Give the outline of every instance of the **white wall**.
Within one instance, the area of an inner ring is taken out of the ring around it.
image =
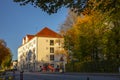
[[[62,47],[60,46],[62,46],[63,42],[63,38],[58,38],[60,39],[56,38],[42,37],[35,37],[29,41],[18,48],[18,67],[21,68],[20,64],[21,66],[23,64],[23,60],[26,64],[27,62],[26,61],[26,57],[28,56],[26,56],[30,49],[32,52],[34,48],[35,49],[36,63],[35,61],[36,67],[37,70],[41,64],[42,65],[44,63],[50,63],[55,64],[56,67],[57,63],[59,63],[60,59],[62,55],[60,54],[56,54],[56,50],[58,49],[62,49]],[[52,55],[54,55],[54,61],[50,61],[50,55],[54,54]],[[50,53],[50,47],[54,47],[54,53]],[[50,45],[50,40],[54,40],[54,45]],[[59,44],[58,41],[59,39],[62,43],[62,44]],[[20,58],[22,55],[22,61]],[[23,58],[23,53],[25,55]],[[66,61],[67,60],[63,61],[66,62]]]

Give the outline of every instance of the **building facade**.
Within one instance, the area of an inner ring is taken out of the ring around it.
[[[64,51],[63,46],[64,40],[62,36],[50,29],[46,27],[44,28],[39,32],[34,35],[27,35],[24,37],[22,41],[22,45],[18,48],[18,68],[19,70],[34,71],[38,71],[41,65],[42,67],[46,64],[49,64],[55,68],[58,66],[60,66],[62,64],[65,69],[66,59],[66,58],[62,51]],[[63,60],[60,59],[63,58]]]

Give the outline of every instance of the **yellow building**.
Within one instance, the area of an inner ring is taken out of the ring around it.
[[[23,38],[22,43],[22,44],[18,49],[18,68],[19,70],[34,71],[38,71],[41,65],[43,67],[45,64],[49,64],[55,68],[58,66],[60,66],[61,62],[64,66],[65,69],[66,60],[65,56],[62,54],[62,50],[64,50],[63,47],[64,40],[62,36],[61,35],[46,27],[44,28],[39,32],[34,35],[27,35]],[[60,59],[63,58],[63,60]]]

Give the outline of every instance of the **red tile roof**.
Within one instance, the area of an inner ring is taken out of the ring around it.
[[[61,38],[63,37],[59,34],[50,29],[46,27],[41,30],[41,31],[34,35],[27,34],[26,37],[22,38],[25,40],[27,36],[28,40],[29,41],[36,36],[41,37],[48,37],[57,38]]]
[[[24,41],[26,41],[26,37],[28,38],[28,41],[30,41],[32,38],[34,38],[35,36],[38,36],[38,37],[52,37],[52,38],[62,38],[62,36],[59,34],[55,32],[54,31],[46,27],[44,28],[41,31],[34,35],[30,35],[30,34],[28,34],[23,38]],[[26,43],[26,42],[25,43]]]
[[[44,28],[39,32],[35,35],[41,37],[50,37],[57,38],[61,38],[63,37],[59,34],[50,29],[46,27]]]
[[[28,35],[30,34],[27,35],[28,41],[32,39],[33,37],[34,39],[34,35]]]

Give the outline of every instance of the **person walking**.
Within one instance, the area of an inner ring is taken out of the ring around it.
[[[41,65],[39,71],[42,72],[42,68]]]

